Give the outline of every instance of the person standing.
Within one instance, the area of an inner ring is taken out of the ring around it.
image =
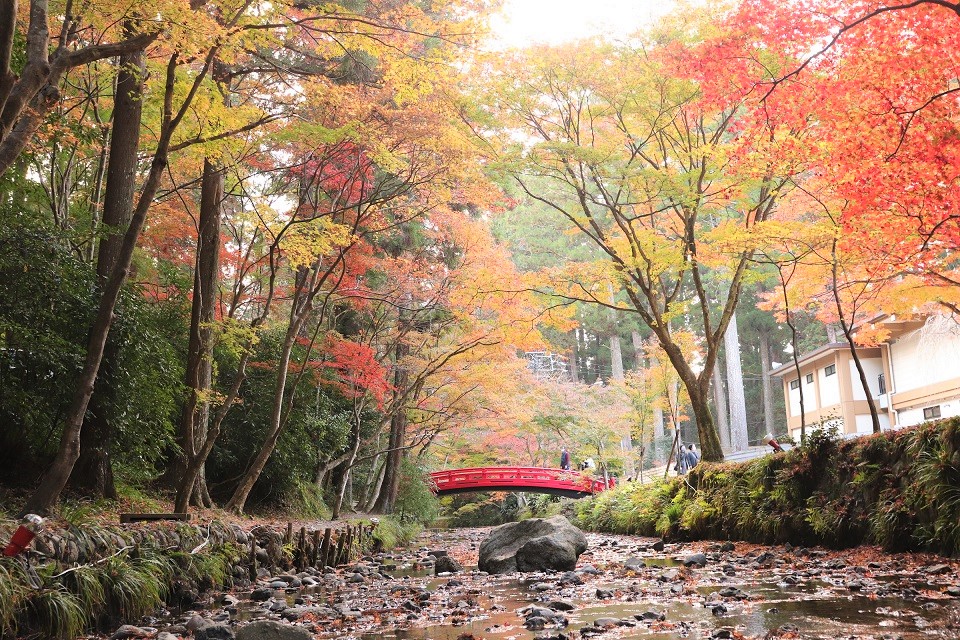
[[[570,457],[568,452],[566,448],[562,447],[560,459],[560,468],[563,470],[570,470]]]

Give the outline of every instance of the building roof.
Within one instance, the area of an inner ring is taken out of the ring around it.
[[[849,348],[847,342],[835,342],[826,344],[816,349],[801,356],[798,360],[799,365],[802,366],[808,362],[815,360],[828,353]],[[790,361],[770,371],[771,376],[781,377],[795,370],[795,363]]]

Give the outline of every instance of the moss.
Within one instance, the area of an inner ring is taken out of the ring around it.
[[[734,538],[761,543],[819,544],[834,547],[845,547],[865,543],[879,543],[889,550],[921,550],[953,555],[960,553],[960,419],[954,418],[912,428],[843,441],[834,433],[818,429],[803,447],[740,464],[700,464],[683,479],[672,479],[646,484],[629,483],[582,502],[577,506],[577,520],[584,528],[606,532],[673,536],[686,539],[709,538]]]

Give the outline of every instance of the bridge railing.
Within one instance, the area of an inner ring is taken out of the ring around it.
[[[430,474],[437,491],[457,489],[466,489],[471,487],[509,490],[513,487],[521,487],[555,489],[565,489],[590,493],[596,493],[614,485],[613,481],[607,483],[579,472],[560,469],[533,467],[485,467],[448,470],[434,472]]]

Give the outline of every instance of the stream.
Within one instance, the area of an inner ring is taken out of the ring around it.
[[[885,554],[873,546],[843,551],[710,542],[667,544],[652,539],[627,536],[587,534],[589,548],[580,558],[575,572],[490,575],[476,571],[477,550],[488,529],[457,529],[423,532],[414,548],[368,557],[349,567],[291,575],[265,576],[252,590],[210,600],[204,608],[169,616],[167,632],[174,638],[204,624],[217,623],[232,627],[263,618],[305,626],[317,639],[487,640],[570,639],[579,637],[672,639],[743,638],[844,638],[902,640],[960,637],[960,581],[954,561],[924,554]],[[465,567],[461,572],[434,575],[434,557],[445,553]],[[703,553],[704,565],[683,566],[695,553]]]

